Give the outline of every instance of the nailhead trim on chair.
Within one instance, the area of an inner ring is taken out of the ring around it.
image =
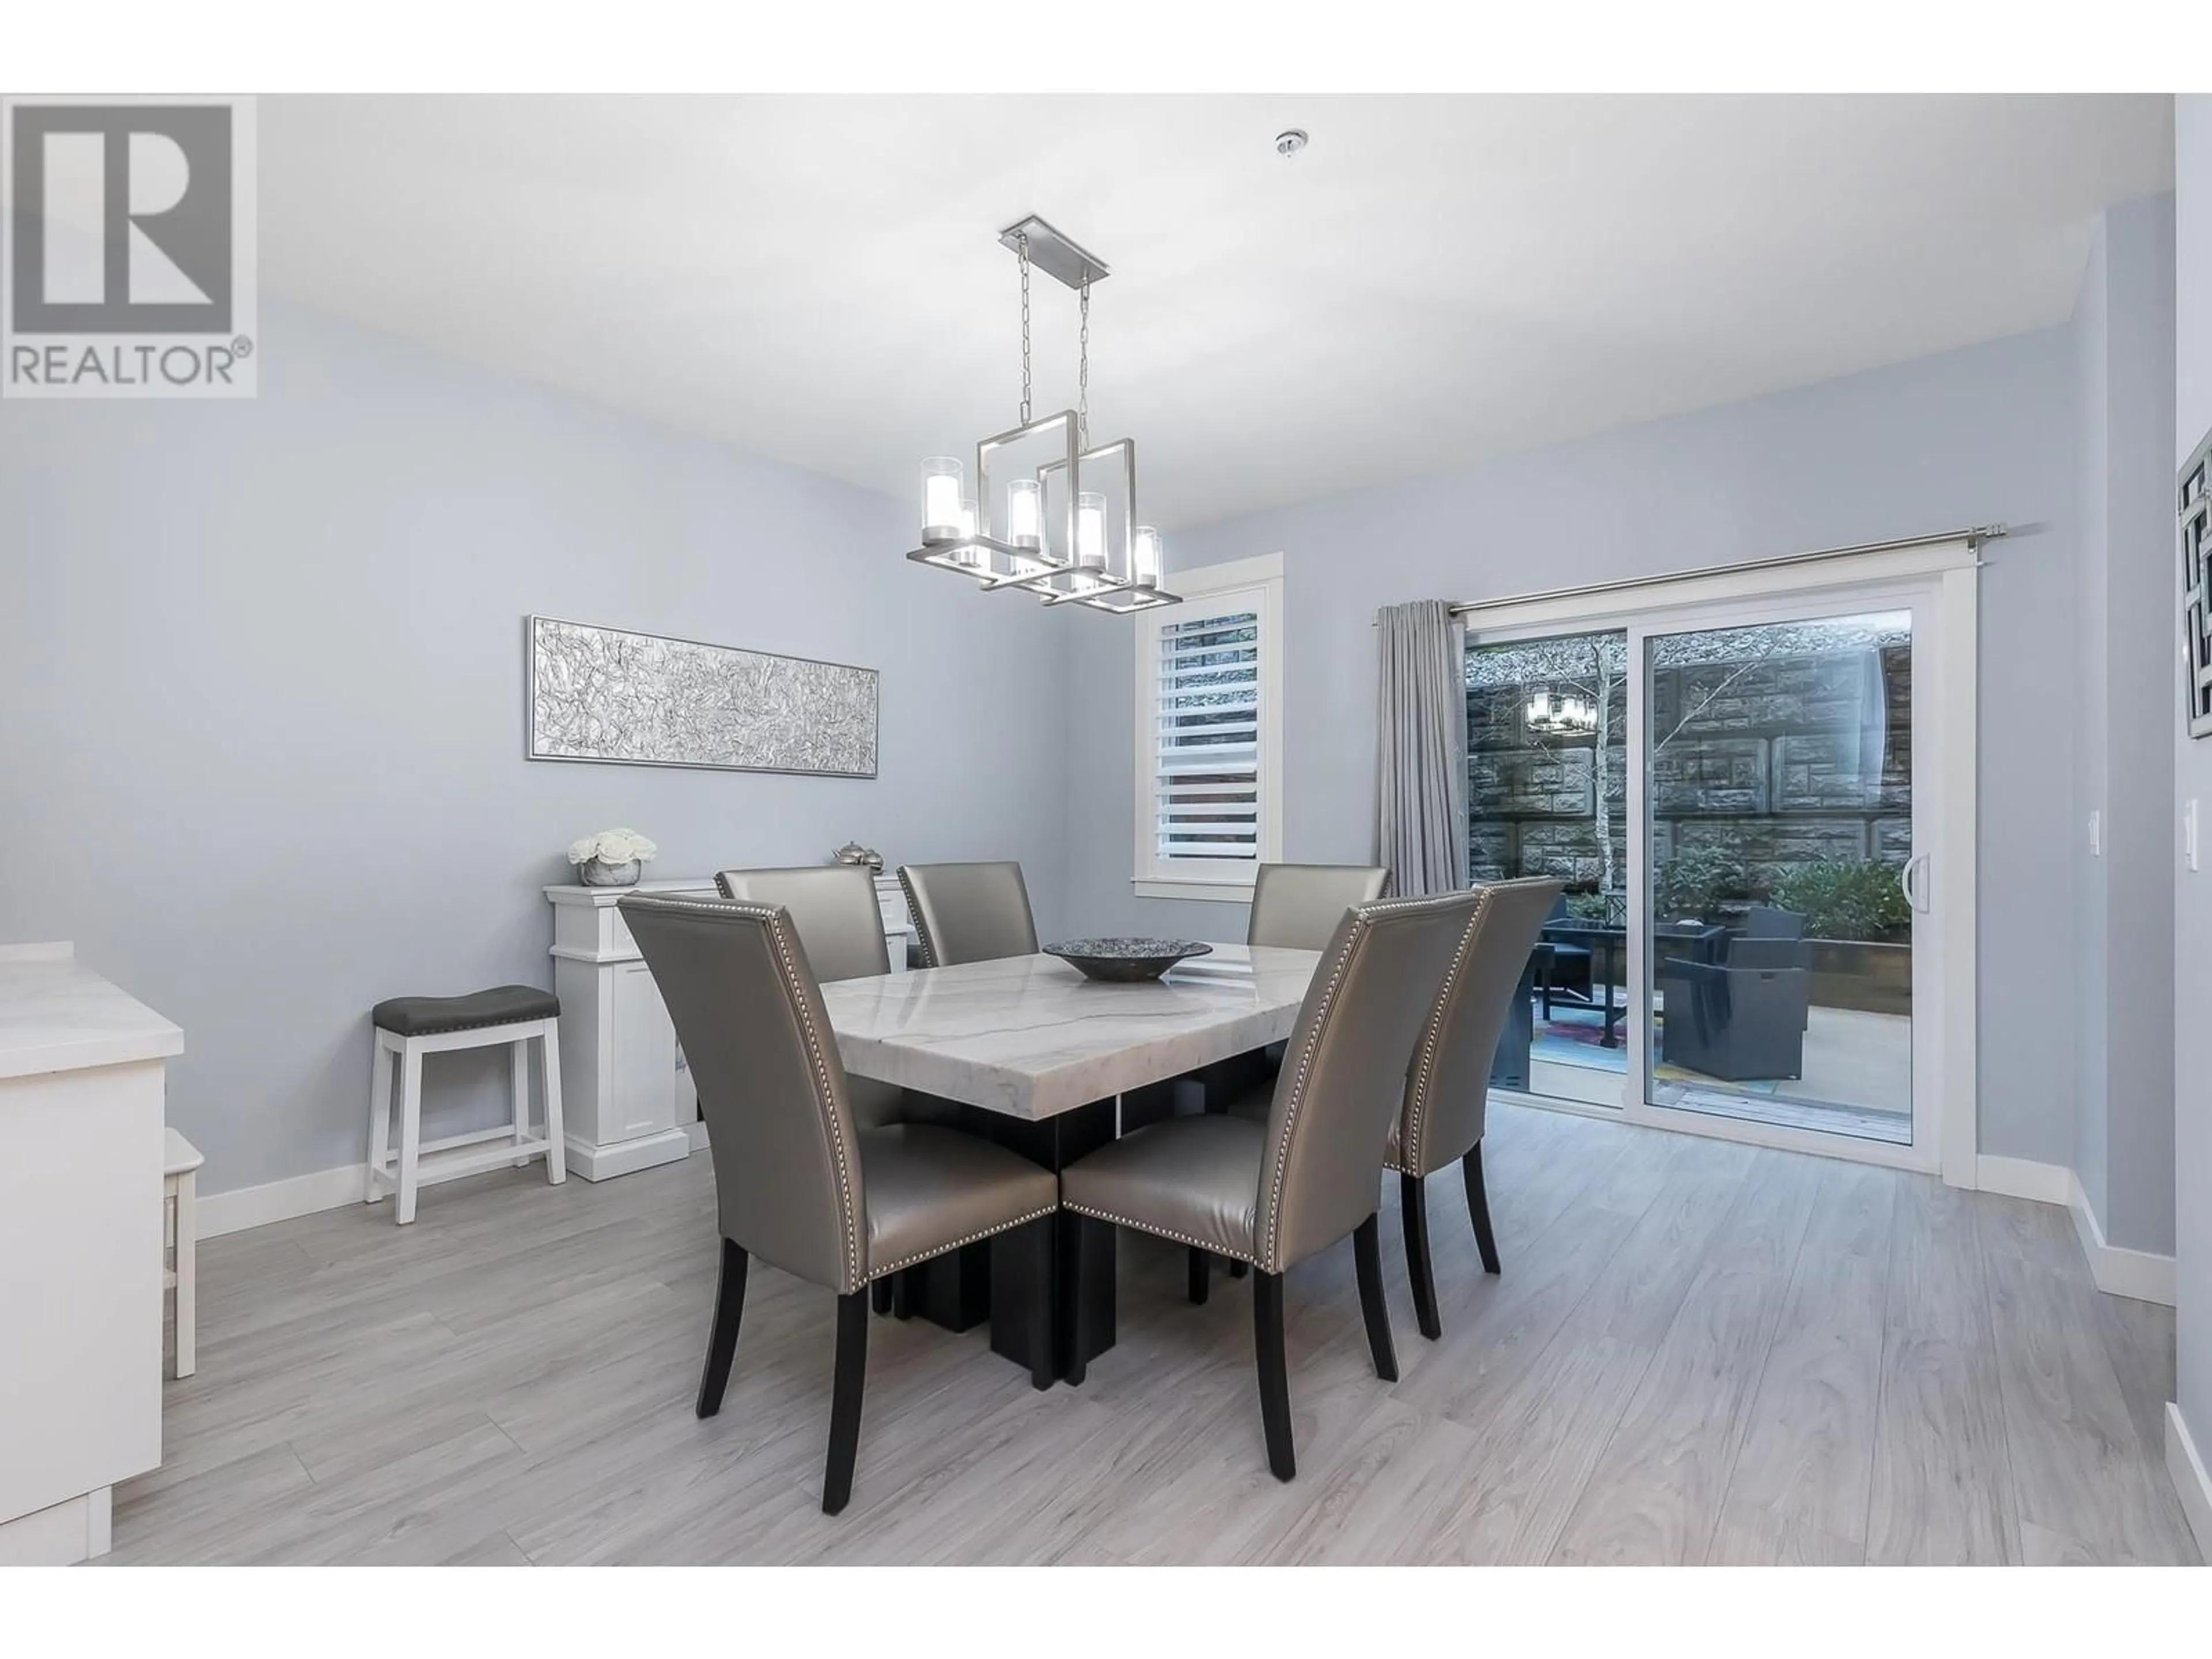
[[[1462,975],[1492,902],[1488,888],[1478,890],[1480,895],[1447,976],[1437,1006],[1424,1030],[1420,1055],[1406,1093],[1400,1163],[1385,1164],[1402,1174],[1422,1170],[1421,1142],[1425,1129],[1425,1111],[1433,1076],[1439,1038],[1464,988]]]
[[[1113,1213],[1062,1200],[1060,1207],[1091,1218],[1121,1226],[1218,1255],[1229,1259],[1243,1261],[1257,1267],[1258,1257],[1226,1248],[1218,1243],[1202,1240],[1152,1224],[1135,1220]]]
[[[1364,910],[1355,910],[1355,928],[1346,947],[1340,957],[1310,1024],[1306,1042],[1302,1048],[1286,1103],[1283,1130],[1268,1150],[1272,1172],[1267,1237],[1261,1243],[1261,1257],[1275,1261],[1279,1235],[1279,1206],[1288,1148],[1302,1102],[1313,1057],[1335,996],[1351,965],[1365,944],[1370,930]],[[1282,1272],[1279,1264],[1268,1271]]]
[[[923,911],[903,865],[898,870],[898,878],[921,953],[923,968],[933,968],[939,965],[935,947],[924,919]]]
[[[735,915],[766,922],[816,1077],[819,1105],[826,1124],[841,1195],[848,1278],[854,1291],[867,1284],[848,1152],[822,1048],[794,967],[787,912],[781,907],[722,898],[666,899],[641,894],[645,904],[676,913],[695,908]]]
[[[769,911],[769,929],[781,961],[787,984],[816,1073],[819,1104],[830,1132],[843,1206],[848,1273],[855,1290],[866,1282],[864,1245],[860,1224],[861,1208],[854,1190],[839,1109],[816,1029],[793,960],[792,947],[795,940],[790,929],[787,912],[775,908]]]
[[[1373,921],[1411,908],[1431,905],[1437,896],[1428,895],[1401,899],[1380,900],[1351,908],[1355,924],[1352,936],[1326,987],[1299,1059],[1286,1104],[1283,1132],[1268,1151],[1273,1166],[1267,1237],[1261,1254],[1265,1260],[1278,1261],[1280,1196],[1285,1174],[1285,1158],[1310,1073],[1312,1058],[1334,999],[1353,961],[1364,949]],[[1282,1272],[1280,1265],[1265,1271]]]
[[[871,1270],[867,1282],[872,1282],[890,1273],[1056,1213],[1060,1205],[1055,1204],[920,1253]]]

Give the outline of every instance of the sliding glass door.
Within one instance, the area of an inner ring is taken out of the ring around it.
[[[1493,1070],[1492,1086],[1542,1101],[1619,1111],[1631,1121],[1924,1168],[1972,1146],[1972,568],[1960,550],[1887,562],[1879,579],[1779,580],[1763,595],[1759,576],[1688,579],[1635,597],[1536,599],[1470,616],[1467,663],[1470,864],[1476,881],[1547,874],[1565,886],[1533,956]],[[1967,1097],[1963,1137],[1937,1114],[1945,1091]]]
[[[1913,1144],[1913,910],[1908,886],[1914,864],[1913,614],[1906,606],[1643,633],[1644,900],[1651,994],[1639,1007],[1649,1061],[1642,1097],[1650,1106],[1906,1146]]]
[[[1627,919],[1630,826],[1626,807],[1629,759],[1629,637],[1626,629],[1613,628],[1471,646],[1468,655],[1470,870],[1475,881],[1556,875],[1568,885],[1529,966],[1527,1018],[1509,1023],[1492,1075],[1495,1085],[1549,1098],[1619,1108],[1623,1103],[1629,1048]]]

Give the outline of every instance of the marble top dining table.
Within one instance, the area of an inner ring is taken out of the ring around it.
[[[1180,963],[1159,981],[1137,983],[1093,981],[1056,957],[1037,954],[825,983],[821,993],[848,1072],[1024,1121],[1047,1120],[1287,1038],[1321,955],[1313,951],[1218,943],[1211,954]]]

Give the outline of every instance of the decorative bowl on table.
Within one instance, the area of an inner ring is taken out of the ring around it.
[[[1211,953],[1212,945],[1188,940],[1147,938],[1115,937],[1075,939],[1044,945],[1043,951],[1068,962],[1091,980],[1107,981],[1132,982],[1156,980],[1180,961]]]

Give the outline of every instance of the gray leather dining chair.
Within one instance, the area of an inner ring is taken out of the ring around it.
[[[726,870],[716,872],[716,884],[723,898],[784,906],[788,910],[817,980],[823,982],[888,974],[891,968],[872,872],[860,866],[838,864]],[[848,1075],[848,1104],[863,1129],[930,1115],[926,1103],[912,1099],[899,1086],[876,1079]],[[905,1281],[885,1279],[872,1285],[872,1301],[878,1314],[906,1313]]]
[[[931,968],[1037,953],[1038,943],[1030,902],[1019,863],[1003,861],[900,866],[898,875],[916,932],[923,967]]]
[[[1260,865],[1256,870],[1248,921],[1248,945],[1317,950],[1326,949],[1346,908],[1380,898],[1387,884],[1389,872],[1381,866],[1278,863]]]
[[[1321,950],[1327,948],[1346,908],[1379,899],[1388,884],[1389,872],[1382,866],[1276,863],[1257,866],[1248,920],[1248,945]],[[1194,1075],[1203,1110],[1219,1111],[1266,1083],[1279,1067],[1285,1046],[1279,1043],[1219,1061]],[[1231,1263],[1231,1273],[1242,1277],[1244,1264]]]
[[[888,974],[890,970],[888,947],[871,872],[857,865],[826,865],[807,866],[726,870],[717,873],[715,882],[723,898],[784,907],[789,913],[814,975],[821,982]],[[848,1078],[848,1101],[862,1127],[878,1127],[901,1119],[905,1091],[892,1085],[870,1079]]]
[[[1522,878],[1477,887],[1474,915],[1427,1014],[1406,1082],[1403,1108],[1390,1129],[1384,1164],[1399,1174],[1404,1243],[1419,1328],[1430,1340],[1442,1336],[1431,1265],[1425,1197],[1425,1176],[1455,1162],[1460,1163],[1477,1248],[1487,1274],[1501,1272],[1488,1206],[1481,1158],[1487,1092],[1497,1045],[1536,940],[1563,884],[1553,878]]]
[[[1269,1468],[1282,1480],[1296,1475],[1283,1329],[1285,1272],[1350,1234],[1371,1359],[1378,1377],[1395,1381],[1397,1373],[1380,1267],[1376,1212],[1384,1144],[1401,1107],[1416,1037],[1479,898],[1465,892],[1354,906],[1341,915],[1304,1000],[1262,1121],[1237,1113],[1172,1117],[1139,1129],[1067,1166],[1060,1174],[1062,1206],[1083,1218],[1065,1273],[1078,1273],[1084,1252],[1111,1248],[1110,1226],[1129,1227],[1186,1245],[1200,1263],[1210,1254],[1249,1264],[1254,1292],[1255,1362]],[[1085,1369],[1079,1358],[1068,1378],[1079,1382]]]
[[[1006,1236],[998,1248],[1030,1251],[1024,1278],[1040,1288],[1026,1310],[1035,1386],[1051,1386],[1051,1307],[1045,1294],[1058,1193],[1054,1175],[1010,1152],[945,1127],[913,1123],[863,1128],[851,1112],[847,1079],[814,975],[787,908],[761,903],[630,895],[618,904],[668,1008],[696,1078],[713,1160],[720,1241],[720,1280],[696,1413],[704,1419],[719,1412],[732,1368],[752,1255],[838,1296],[835,1369],[822,1508],[835,1515],[848,1502],[857,1450],[867,1340],[869,1284],[975,1241]]]

